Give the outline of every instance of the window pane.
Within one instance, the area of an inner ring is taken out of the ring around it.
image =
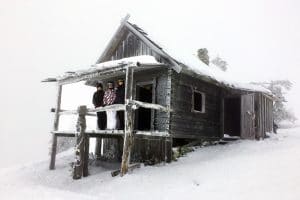
[[[197,92],[194,92],[194,110],[198,111],[202,111],[202,102],[203,104],[202,99],[202,94]]]

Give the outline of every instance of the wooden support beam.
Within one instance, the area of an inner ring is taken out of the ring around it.
[[[132,101],[133,81],[133,68],[129,66],[128,66],[126,70],[126,75],[125,96],[125,133],[123,151],[121,167],[121,172],[120,174],[121,176],[125,175],[128,171],[129,164],[130,160],[130,154],[132,149],[133,143],[133,113],[132,104],[129,102]]]
[[[139,163],[134,163],[136,164],[132,164],[128,166],[128,170],[132,171],[133,170],[137,168],[140,168],[141,166],[141,164]],[[111,172],[111,176],[114,177],[120,174],[121,170],[122,169],[118,169],[116,170]]]
[[[135,100],[133,100],[130,102],[138,107],[141,107],[151,109],[162,111],[166,112],[170,112],[171,111],[170,108],[165,107],[158,104],[148,103]]]
[[[87,167],[84,163],[86,159],[85,157],[86,155],[86,147],[85,149],[86,141],[87,139],[85,134],[86,124],[86,120],[85,116],[87,111],[87,107],[85,106],[79,106],[78,109],[78,118],[76,126],[76,132],[77,130],[76,137],[76,141],[75,156],[76,156],[74,165],[73,166],[73,179],[80,179],[83,175],[87,175],[88,173]],[[86,171],[84,171],[84,167],[86,167]]]
[[[98,138],[96,138],[95,152],[96,160],[100,160],[100,159],[102,155],[101,156],[102,142],[102,138],[100,137]]]
[[[57,131],[59,126],[59,112],[61,105],[62,85],[58,85],[57,92],[56,104],[55,115],[53,129],[53,131]],[[55,169],[55,163],[57,147],[57,136],[55,135],[53,135],[52,138],[51,155],[49,169],[51,170]]]
[[[84,150],[83,165],[83,177],[87,177],[89,174],[88,170],[89,160],[89,136],[86,134],[84,134]]]

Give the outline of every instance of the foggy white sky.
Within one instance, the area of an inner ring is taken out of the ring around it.
[[[180,51],[195,51],[199,48],[206,47],[214,55],[218,54],[230,64],[229,73],[235,74],[237,78],[247,81],[259,80],[284,79],[289,78],[295,85],[289,96],[289,104],[300,117],[300,110],[297,106],[300,84],[298,78],[300,63],[300,11],[300,1],[294,0],[253,0],[249,1],[231,0],[218,1],[214,0],[206,1],[202,0],[190,1],[160,1],[156,0],[148,1],[101,1],[53,0],[49,1],[37,0],[0,0],[0,72],[2,76],[0,80],[1,97],[0,104],[1,108],[0,125],[0,154],[10,151],[13,156],[6,162],[14,163],[34,158],[39,159],[47,155],[47,143],[52,120],[49,108],[54,106],[55,88],[52,84],[41,84],[40,80],[46,77],[58,75],[65,71],[87,67],[95,62],[119,24],[121,18],[130,12],[132,21],[140,26],[160,40],[163,46]],[[10,140],[17,138],[13,143],[18,146],[18,150],[10,149]],[[33,147],[39,148],[37,152],[32,151]],[[17,150],[23,152],[16,154]]]

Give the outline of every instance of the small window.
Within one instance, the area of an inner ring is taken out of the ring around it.
[[[205,95],[204,93],[199,91],[193,90],[192,103],[192,111],[194,112],[205,113]]]

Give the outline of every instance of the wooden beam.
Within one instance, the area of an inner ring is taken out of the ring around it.
[[[98,107],[94,109],[88,109],[88,112],[94,112],[109,111],[118,111],[125,110],[125,105],[123,104],[111,104],[113,105],[109,105],[104,107]]]
[[[125,175],[128,171],[129,164],[130,160],[130,154],[132,149],[133,143],[133,118],[132,120],[133,113],[132,104],[129,102],[132,101],[133,81],[133,68],[129,66],[128,65],[126,72],[126,76],[125,95],[125,133],[123,151],[121,167],[121,176]]]
[[[76,130],[77,132],[75,136],[76,136],[75,158],[75,162],[73,166],[73,179],[79,179],[84,175],[88,176],[87,175],[88,173],[87,168],[87,164],[83,163],[86,161],[85,155],[86,157],[86,151],[87,149],[85,147],[86,143],[86,139],[87,139],[85,134],[86,124],[86,120],[85,115],[87,111],[87,110],[86,106],[79,106],[78,109],[78,120],[76,126]]]
[[[102,76],[119,72],[123,72],[125,69],[125,64],[116,64],[116,66],[112,66],[106,69],[101,70],[96,68],[96,67],[88,69],[89,70],[83,71],[78,71],[78,73],[70,75],[65,76],[62,78],[58,79],[58,84],[61,85],[69,84],[92,79],[98,78]]]
[[[59,112],[61,105],[62,87],[61,85],[58,85],[57,90],[56,104],[55,115],[53,129],[53,131],[57,131],[59,126]],[[49,169],[51,170],[55,169],[55,163],[57,147],[57,136],[55,135],[53,135],[52,138],[51,155]]]
[[[88,139],[90,139],[88,135],[86,134],[84,134],[84,149],[83,164],[83,177],[87,177],[89,174],[88,170],[89,160],[89,144],[90,140]]]
[[[87,134],[97,134],[102,135],[109,134],[113,135],[114,134],[118,135],[119,134],[124,134],[124,130],[118,130],[114,129],[116,130],[89,130],[84,132]],[[50,133],[57,134],[75,134],[78,132],[74,131],[53,131]]]
[[[136,164],[132,164],[128,166],[128,170],[132,171],[133,170],[137,168],[140,168],[141,166],[141,164],[139,163],[134,163]],[[114,177],[120,174],[121,170],[122,169],[118,169],[116,170],[111,172],[111,176]]]
[[[136,105],[136,106],[145,108],[157,110],[166,112],[170,112],[171,110],[169,108],[162,106],[158,104],[148,103],[135,100],[131,100],[130,102],[134,105]],[[137,109],[136,107],[135,109]]]
[[[136,131],[135,133],[136,135],[140,135],[155,136],[168,137],[169,135],[168,131]]]

